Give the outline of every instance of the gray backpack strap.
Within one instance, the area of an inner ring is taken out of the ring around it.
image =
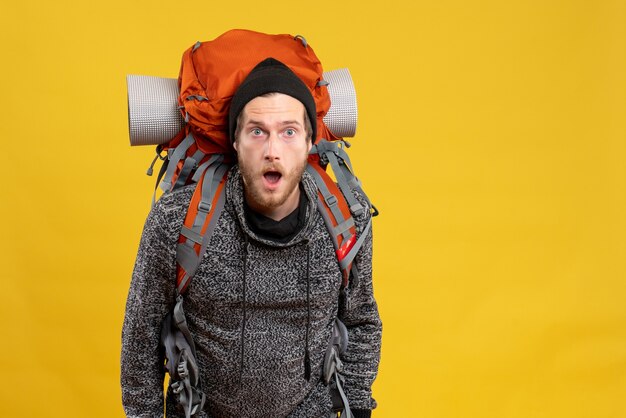
[[[330,164],[338,184],[350,208],[351,212],[355,217],[361,214],[364,209],[362,205],[353,197],[352,190],[358,191],[365,199],[374,211],[372,216],[378,216],[378,211],[371,202],[363,190],[360,180],[356,177],[348,154],[344,149],[351,147],[347,141],[343,140],[331,142],[321,139],[312,149],[310,154],[319,154],[320,160],[323,164]]]
[[[185,185],[192,171],[198,167],[198,164],[203,158],[206,154],[202,150],[198,149],[191,157],[187,157],[184,162],[180,172],[177,178],[172,190]]]
[[[166,361],[165,369],[170,376],[170,383],[173,393],[176,397],[178,402],[183,408],[186,418],[190,418],[203,409],[206,399],[205,394],[201,391],[199,381],[199,368],[196,361],[195,346],[183,310],[183,296],[178,294],[175,306],[162,322],[161,335],[161,346],[163,347]]]
[[[352,190],[358,188],[358,181],[354,175],[348,155],[339,145],[345,143],[342,141],[331,142],[321,139],[315,146],[314,152],[317,152],[320,157],[322,162],[330,164],[338,184],[347,202],[352,214],[356,216],[360,215],[364,209],[363,207],[356,199],[353,195]]]
[[[223,155],[212,155],[207,164],[203,169],[203,175],[197,187],[201,188],[201,197],[197,207],[197,213],[190,229],[183,224],[180,234],[186,238],[185,242],[177,245],[177,262],[186,274],[179,282],[177,287],[178,291],[182,293],[197,270],[224,206],[224,189],[219,189],[219,185],[225,178],[230,165],[223,163]],[[210,218],[204,233],[202,232],[208,216]],[[200,244],[200,250],[198,254],[194,248],[196,244]]]
[[[156,162],[159,159],[163,161],[161,167],[157,176],[151,202],[151,207],[154,207],[156,200],[156,195],[157,189],[166,171],[168,164],[168,155],[162,156],[161,157],[162,147],[163,146],[159,145],[156,148],[156,155],[153,160],[146,173],[149,177],[153,175],[153,169]]]
[[[172,190],[172,186],[171,182],[177,166],[180,161],[185,157],[187,151],[195,141],[195,139],[190,132],[181,143],[172,151],[168,153],[168,164],[166,173],[161,185],[162,191],[168,191]]]
[[[333,405],[331,417],[335,417],[339,411],[341,418],[353,418],[349,405],[348,400],[343,389],[344,377],[342,376],[343,368],[343,364],[340,359],[347,349],[348,339],[348,334],[345,325],[337,318],[334,323],[330,341],[325,354],[323,373],[324,382],[329,388]]]
[[[170,376],[171,388],[178,402],[184,409],[186,418],[194,416],[204,409],[205,395],[200,388],[200,372],[196,359],[196,350],[192,335],[188,327],[183,308],[183,294],[186,290],[200,263],[224,206],[225,196],[224,187],[219,188],[221,181],[225,182],[229,165],[225,163],[223,155],[212,155],[208,160],[197,168],[191,180],[198,181],[194,194],[200,192],[200,197],[197,208],[190,207],[190,216],[194,216],[192,227],[187,227],[183,223],[180,234],[185,240],[177,246],[177,258],[178,268],[184,273],[177,284],[177,292],[176,304],[163,321],[161,339],[166,358],[166,369]],[[200,251],[196,252],[197,245],[200,245]],[[198,201],[192,198],[192,202]]]
[[[357,254],[359,250],[362,246],[372,226],[372,219],[371,216],[366,226],[353,246],[350,250],[340,262],[340,266],[343,268],[347,268],[353,261]]]
[[[306,170],[313,178],[319,191],[330,210],[338,226],[333,226],[332,220],[327,216],[329,216],[322,203],[318,201],[319,212],[322,214],[336,247],[338,246],[337,237],[340,234],[344,236],[344,239],[349,239],[350,235],[348,229],[354,224],[352,218],[345,219],[338,205],[337,197],[332,194],[318,172],[314,168],[307,164]]]

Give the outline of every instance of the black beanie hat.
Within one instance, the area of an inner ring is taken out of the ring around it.
[[[229,111],[229,137],[232,143],[234,139],[237,118],[247,103],[253,99],[264,94],[269,93],[276,92],[288,95],[300,101],[304,106],[312,126],[312,141],[314,144],[316,137],[317,123],[315,102],[310,91],[301,79],[284,64],[273,58],[268,58],[257,64],[240,85],[232,98]]]

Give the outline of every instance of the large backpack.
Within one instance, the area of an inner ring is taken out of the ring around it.
[[[317,116],[317,139],[311,150],[306,170],[315,180],[318,190],[318,208],[324,219],[333,242],[343,277],[342,294],[346,299],[350,279],[357,277],[358,271],[353,261],[371,227],[371,220],[358,238],[353,217],[366,210],[354,196],[353,190],[357,190],[367,200],[359,181],[354,175],[350,160],[345,150],[349,144],[329,130],[324,120],[331,104],[322,66],[316,55],[303,37],[287,35],[271,35],[245,30],[231,30],[212,41],[198,42],[184,52],[178,80],[178,107],[185,123],[180,131],[169,141],[157,146],[157,155],[164,161],[156,182],[167,192],[189,184],[196,185],[180,234],[177,249],[177,297],[175,306],[163,323],[162,343],[166,352],[166,368],[169,374],[172,388],[189,417],[203,409],[204,395],[199,386],[199,372],[195,360],[195,346],[186,324],[182,307],[183,296],[198,267],[224,205],[224,190],[228,169],[236,160],[228,134],[228,113],[230,101],[238,87],[252,69],[265,58],[272,57],[287,65],[308,87],[315,101]],[[336,402],[335,409],[342,412],[342,417],[352,417],[342,386],[340,355],[348,343],[345,328],[337,319],[325,361],[324,377]],[[330,165],[336,181],[331,178],[326,170]],[[379,214],[370,203],[374,216]]]

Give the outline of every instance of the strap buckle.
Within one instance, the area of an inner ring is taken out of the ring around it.
[[[201,212],[207,213],[211,211],[212,205],[213,204],[202,201],[201,201],[198,206],[198,210],[203,211]]]

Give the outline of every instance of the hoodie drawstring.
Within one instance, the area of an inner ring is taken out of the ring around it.
[[[245,337],[246,315],[246,283],[248,251],[248,240],[245,236],[244,248],[245,246],[243,261],[243,272],[242,295],[242,320],[241,343],[241,368],[240,366],[241,373],[240,380],[243,385],[244,358],[245,356]]]
[[[307,279],[307,319],[305,339],[305,345],[304,368],[304,378],[309,382],[311,375],[311,370],[309,348],[309,341],[310,319],[311,310],[310,295],[311,295],[310,290],[310,243],[307,239],[307,273],[306,271]]]

